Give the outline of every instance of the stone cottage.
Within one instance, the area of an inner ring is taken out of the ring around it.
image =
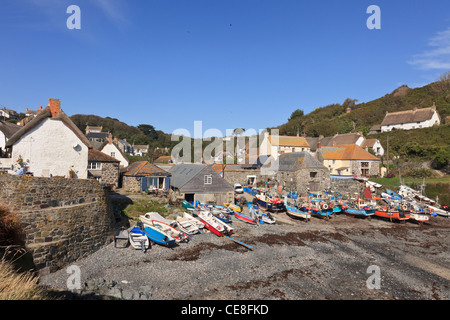
[[[156,190],[161,191],[169,189],[170,185],[170,178],[171,174],[157,166],[147,161],[140,161],[132,163],[130,166],[128,166],[123,174],[122,183],[122,188],[126,190],[131,191],[137,192],[144,191],[148,189],[149,191]]]
[[[119,187],[120,167],[120,161],[101,152],[95,149],[89,149],[88,158],[88,178],[92,178],[99,181],[100,185],[115,188]]]
[[[357,145],[339,145],[341,146],[325,147],[321,147],[317,152],[317,159],[322,162],[323,165],[329,169],[332,175],[345,176],[355,175],[360,176],[368,177],[380,175],[380,159]]]
[[[321,191],[330,188],[331,185],[330,174],[329,170],[317,160],[313,158],[309,152],[299,152],[295,153],[286,153],[280,156],[278,160],[278,171],[275,175],[276,181],[289,191],[297,191],[300,195],[304,196],[309,192]]]
[[[15,168],[16,172],[19,168],[18,163],[23,163],[34,176],[42,177],[59,176],[69,177],[73,171],[73,178],[87,179],[88,173],[88,153],[92,146],[85,136],[61,109],[60,103],[60,99],[49,99],[49,105],[43,110],[32,120],[14,134],[7,142],[6,147],[12,149],[12,159],[15,164]]]

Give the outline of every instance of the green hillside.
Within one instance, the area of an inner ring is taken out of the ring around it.
[[[296,135],[297,132],[304,133],[308,136],[316,137],[320,135],[327,136],[331,136],[337,133],[361,132],[367,134],[372,126],[376,124],[381,124],[387,111],[392,112],[408,110],[415,108],[431,107],[435,103],[437,111],[440,115],[443,123],[446,117],[450,115],[450,80],[435,82],[420,88],[411,89],[406,86],[402,86],[393,91],[393,92],[373,101],[353,105],[351,113],[345,113],[345,109],[348,105],[347,101],[341,104],[337,103],[316,109],[307,115],[295,117],[284,124],[278,127],[281,135]]]
[[[125,139],[132,144],[145,145],[150,145],[152,149],[157,147],[162,148],[166,147],[171,148],[177,143],[171,142],[171,135],[155,129],[154,126],[147,124],[141,124],[136,127],[132,126],[113,118],[108,117],[104,118],[96,115],[85,115],[77,114],[70,117],[77,127],[84,133],[87,125],[92,126],[103,126],[103,132],[111,132],[116,137],[120,139]]]

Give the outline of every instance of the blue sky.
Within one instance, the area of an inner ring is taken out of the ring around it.
[[[308,113],[318,107],[342,102],[348,97],[364,102],[381,97],[403,84],[413,87],[422,86],[434,81],[443,73],[450,70],[450,2],[446,0],[421,1],[413,0],[380,1],[350,0],[335,1],[249,0],[0,0],[0,105],[21,112],[47,105],[49,98],[61,98],[63,110],[69,115],[80,113],[113,117],[132,125],[151,124],[168,134],[181,127],[193,132],[194,121],[203,121],[203,130],[216,128],[223,132],[239,127],[258,129],[284,124],[297,107]],[[381,12],[381,30],[369,30],[366,25],[368,5],[379,5]],[[70,15],[65,11],[69,5],[78,5],[81,10],[81,30],[69,30],[65,24]]]

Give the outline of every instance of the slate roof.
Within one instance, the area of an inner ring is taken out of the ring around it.
[[[102,152],[95,149],[89,149],[88,154],[88,161],[91,162],[109,162],[109,163],[113,162],[117,162],[119,163],[120,161]]]
[[[90,132],[85,136],[89,139],[108,139],[109,135],[109,133],[103,132]]]
[[[206,165],[194,164],[178,164],[170,169],[171,176],[171,185],[179,189],[180,189],[206,167]]]
[[[311,156],[308,152],[297,152],[295,153],[286,153],[279,156],[278,163],[279,167],[278,168],[279,171],[296,171],[302,169],[314,169],[312,170],[321,169],[328,169],[318,161]]]
[[[410,123],[421,122],[431,119],[433,115],[436,110],[433,108],[424,108],[422,109],[417,109],[405,111],[391,113],[387,113],[381,125],[382,126]]]
[[[166,177],[171,175],[170,173],[151,163],[147,161],[137,161],[139,162],[135,162],[128,166],[127,171],[122,175],[127,176],[145,176],[162,177]]]
[[[337,134],[334,136],[325,144],[322,141],[322,146],[344,145],[355,144],[360,137],[362,137],[362,135],[358,133],[349,133],[345,134]]]

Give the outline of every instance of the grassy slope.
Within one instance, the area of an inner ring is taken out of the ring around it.
[[[330,136],[337,133],[360,132],[367,133],[372,126],[376,124],[380,124],[384,118],[386,112],[392,112],[409,110],[415,107],[419,108],[430,107],[435,103],[438,111],[442,119],[450,115],[450,81],[444,82],[436,82],[420,88],[410,89],[406,87],[400,87],[390,94],[372,101],[355,105],[349,114],[344,113],[345,107],[339,104],[335,104],[320,108],[318,108],[305,116],[293,119],[278,127],[280,134],[287,135],[296,135],[297,131],[304,132],[308,136]]]

